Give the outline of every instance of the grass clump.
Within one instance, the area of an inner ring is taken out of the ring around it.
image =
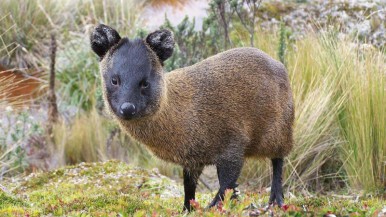
[[[362,61],[356,61],[355,54],[351,54],[351,58],[347,58],[344,64],[352,66],[351,68],[345,67],[345,70],[360,72],[347,77],[343,84],[345,89],[349,90],[348,95],[349,99],[344,105],[339,115],[339,121],[342,135],[345,140],[344,144],[341,148],[341,152],[342,158],[346,160],[344,166],[351,187],[370,189],[376,186],[384,186],[386,182],[385,178],[386,154],[386,111],[385,107],[386,103],[386,77],[385,73],[386,69],[385,63],[386,59],[384,55],[373,53],[366,55]]]
[[[322,34],[308,34],[304,39],[293,42],[286,47],[286,63],[290,77],[295,103],[294,149],[287,158],[285,172],[285,185],[290,189],[304,189],[320,191],[327,190],[336,190],[344,186],[360,189],[370,190],[379,189],[384,186],[386,150],[386,111],[384,107],[386,100],[386,73],[386,55],[379,50],[362,50],[359,46],[346,39],[339,39],[332,31]],[[269,160],[257,163],[249,162],[243,172],[243,180],[254,180],[247,182],[258,187],[270,185],[270,179],[271,173]],[[271,55],[275,55],[275,47],[271,45],[278,41],[277,37],[263,37],[265,40],[258,40],[256,44],[260,48]]]
[[[68,165],[84,162],[90,162],[103,161],[112,158],[122,160],[128,159],[128,149],[126,144],[122,143],[126,141],[129,143],[128,138],[121,137],[121,134],[116,135],[111,133],[111,131],[118,127],[106,118],[99,114],[97,110],[93,109],[91,112],[76,116],[74,120],[69,124],[63,120],[55,125],[53,135],[54,135],[56,155],[60,159],[59,165]]]

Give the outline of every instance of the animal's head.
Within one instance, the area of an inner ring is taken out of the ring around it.
[[[159,30],[149,34],[145,39],[135,39],[121,38],[117,31],[108,26],[100,24],[95,28],[91,34],[90,39],[92,50],[100,57],[100,69],[102,76],[105,100],[109,105],[112,112],[121,119],[128,120],[152,115],[158,111],[162,103],[164,91],[163,69],[162,68],[163,62],[171,56],[174,48],[174,41],[173,34],[167,30]]]

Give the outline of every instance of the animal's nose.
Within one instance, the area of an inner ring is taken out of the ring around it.
[[[136,113],[136,108],[134,104],[127,102],[123,103],[120,107],[120,114],[125,117],[128,118],[129,118],[135,115]]]

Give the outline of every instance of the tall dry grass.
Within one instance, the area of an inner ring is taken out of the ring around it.
[[[294,43],[288,51],[288,69],[295,101],[296,115],[294,134],[295,145],[293,150],[286,160],[285,175],[285,184],[290,188],[319,189],[327,182],[334,180],[346,181],[347,186],[358,189],[372,189],[382,187],[385,183],[386,137],[386,82],[386,55],[377,49],[367,49],[346,39],[339,39],[332,34],[327,33],[320,35],[309,33],[304,39]],[[256,176],[260,178],[253,179],[253,183],[259,186],[269,185],[271,171],[269,166],[270,161],[259,163],[249,162],[243,172],[245,181]],[[258,41],[258,46],[273,56],[275,51],[271,45],[277,43],[277,38],[271,37],[263,37],[264,41]]]
[[[79,114],[69,123],[63,120],[58,123],[54,126],[54,133],[53,131],[55,148],[58,153],[59,164],[65,165],[68,164],[74,164],[82,162],[89,162],[104,161],[113,158],[121,160],[125,160],[128,157],[127,148],[119,146],[122,144],[116,144],[113,140],[116,138],[111,138],[110,147],[107,147],[108,140],[111,132],[110,127],[113,127],[109,121],[101,115],[94,109],[88,113]]]
[[[0,59],[11,63],[13,67],[22,68],[28,68],[32,67],[37,68],[48,65],[47,59],[50,34],[57,33],[57,37],[59,48],[66,46],[66,41],[71,40],[74,35],[82,35],[89,30],[91,26],[100,23],[107,23],[114,26],[120,26],[122,35],[132,35],[141,23],[139,16],[144,5],[150,3],[137,0],[114,0],[110,1],[102,0],[87,0],[83,1],[71,0],[66,1],[54,0],[25,0],[21,1],[7,0],[3,0],[0,4],[0,33],[7,33],[2,35],[0,45],[7,45],[7,49],[0,49]]]
[[[386,184],[385,176],[386,156],[386,71],[386,59],[383,53],[376,51],[358,51],[364,52],[363,56],[357,53],[357,48],[351,49],[344,48],[343,51],[347,56],[343,63],[343,73],[347,73],[347,77],[342,83],[342,89],[347,90],[348,99],[339,114],[339,122],[342,136],[344,143],[341,147],[340,152],[342,160],[344,160],[344,168],[347,174],[349,183],[351,187],[369,189]]]
[[[92,162],[105,161],[110,159],[114,159],[122,161],[146,168],[151,169],[157,167],[160,172],[171,177],[175,177],[181,175],[181,169],[175,165],[165,163],[155,157],[141,144],[132,139],[119,129],[115,122],[111,121],[111,119],[101,114],[95,108],[89,112],[78,114],[73,121],[69,123],[63,120],[54,125],[53,135],[54,137],[54,147],[50,147],[51,158],[50,167],[55,168],[66,165],[77,164],[83,162]]]

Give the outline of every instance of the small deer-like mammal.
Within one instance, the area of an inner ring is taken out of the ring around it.
[[[191,210],[190,200],[195,199],[197,181],[205,165],[216,165],[220,187],[217,194],[209,206],[215,206],[223,197],[226,189],[235,189],[245,157],[267,157],[271,159],[273,167],[273,177],[269,203],[283,205],[282,177],[283,158],[291,151],[293,143],[292,135],[294,116],[294,106],[287,72],[282,64],[256,48],[236,48],[216,55],[191,66],[164,73],[163,62],[172,55],[174,47],[173,33],[165,29],[152,32],[144,39],[135,39],[121,38],[117,31],[108,26],[100,24],[92,32],[90,38],[92,50],[100,57],[100,68],[104,97],[107,109],[122,128],[134,138],[147,146],[155,155],[164,160],[181,165],[183,169],[185,198],[184,203],[184,210]]]

